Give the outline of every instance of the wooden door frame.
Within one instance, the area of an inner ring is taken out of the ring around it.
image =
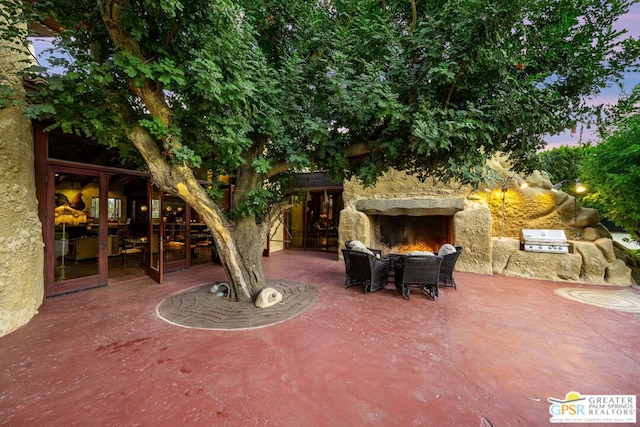
[[[154,185],[151,179],[148,179],[147,184],[147,203],[149,215],[148,214],[147,232],[149,249],[147,252],[146,266],[147,264],[147,275],[158,283],[162,284],[164,281],[164,239],[162,238],[164,235],[164,224],[162,220],[162,204],[163,194],[162,190],[156,187],[159,195],[158,200],[160,211],[160,216],[158,220],[158,234],[157,238],[158,250],[158,268],[156,269],[152,267],[153,254],[153,237],[154,233],[153,226],[153,215]]]
[[[107,285],[108,267],[107,240],[108,230],[107,215],[100,215],[98,219],[98,274],[84,277],[56,282],[55,277],[55,226],[53,218],[55,207],[55,173],[70,173],[97,177],[99,181],[100,212],[107,212],[108,176],[106,172],[93,170],[89,168],[72,167],[66,166],[46,165],[46,189],[45,208],[43,226],[45,249],[45,297],[53,296]]]
[[[46,123],[33,121],[34,147],[34,163],[36,187],[36,197],[38,201],[38,214],[42,227],[42,237],[45,244],[44,253],[44,263],[45,297],[60,294],[54,291],[55,287],[55,251],[47,248],[55,248],[55,229],[53,222],[49,225],[49,216],[54,211],[50,208],[55,204],[55,180],[49,179],[49,169],[73,169],[85,174],[100,177],[100,192],[105,195],[100,197],[100,212],[107,212],[108,178],[109,174],[131,175],[146,178],[151,183],[150,173],[128,169],[84,163],[49,157],[49,133],[45,131]],[[104,277],[100,277],[92,287],[107,285],[108,277],[108,260],[106,248],[107,244],[108,222],[106,216],[99,223],[100,232],[99,241],[99,253],[104,255],[99,257],[99,268],[100,272],[104,271]],[[181,268],[190,268],[190,251],[189,251]],[[228,202],[231,206],[233,190],[233,185],[229,185]],[[151,251],[146,251],[149,253],[147,261],[147,275],[151,276],[150,271],[150,257]],[[148,190],[149,210],[151,207],[151,194]],[[190,221],[187,221],[188,236],[190,237]],[[207,181],[201,181],[201,185],[212,185]],[[191,213],[191,207],[187,204],[187,211]],[[159,246],[163,248],[163,242],[158,242]],[[69,138],[75,138],[75,135],[68,135]],[[71,292],[71,289],[60,293]],[[151,224],[151,218],[149,214],[149,224]],[[160,270],[164,273],[164,267]],[[152,226],[148,225],[149,231]]]

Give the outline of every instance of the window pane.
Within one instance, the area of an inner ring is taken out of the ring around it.
[[[91,216],[94,218],[98,218],[99,216],[99,197],[92,197],[91,202]]]

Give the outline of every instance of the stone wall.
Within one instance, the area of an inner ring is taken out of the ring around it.
[[[389,171],[373,186],[364,189],[356,179],[345,182],[343,196],[345,207],[340,216],[339,233],[339,246],[344,247],[344,241],[358,239],[371,246],[371,224],[368,214],[374,214],[372,206],[379,210],[388,205],[395,213],[418,206],[426,211],[430,205],[435,211],[443,206],[458,206],[461,199],[463,208],[456,208],[453,214],[454,231],[453,244],[465,248],[456,265],[456,270],[484,274],[497,274],[549,280],[625,286],[633,284],[631,269],[616,257],[611,235],[599,222],[597,211],[580,207],[574,198],[563,192],[552,191],[552,184],[545,173],[536,172],[526,178],[517,176],[510,171],[508,159],[497,157],[488,164],[495,174],[495,178],[477,190],[454,182],[438,183],[429,179],[424,182],[403,172]],[[569,254],[524,252],[520,248],[520,233],[522,229],[563,229],[571,245]],[[581,240],[573,240],[575,231],[582,236]],[[519,182],[527,182],[527,188],[520,188]],[[446,199],[456,203],[446,203],[441,200]],[[577,226],[574,230],[574,220],[577,216]],[[508,191],[501,191],[504,183]]]
[[[0,109],[0,198],[0,336],[5,335],[28,322],[36,313],[43,300],[44,294],[43,262],[44,256],[41,224],[38,218],[38,206],[35,191],[32,124],[23,117],[21,107]],[[18,60],[26,58],[26,52],[21,55],[9,50],[6,43],[0,40],[0,76],[18,90],[20,99],[24,99],[22,80],[16,76]]]
[[[374,186],[363,188],[355,178],[343,183],[343,198],[345,209],[340,213],[339,236],[339,245],[344,248],[344,242],[350,240],[362,240],[366,245],[371,246],[371,225],[369,217],[360,209],[372,203],[362,203],[367,200],[375,200],[379,201],[390,200],[395,202],[394,207],[403,204],[409,208],[415,208],[411,202],[413,200],[421,200],[420,205],[424,211],[430,205],[439,213],[443,205],[449,208],[460,205],[453,214],[455,244],[464,247],[465,251],[459,259],[456,268],[461,271],[491,274],[491,222],[491,211],[484,201],[478,197],[472,188],[458,185],[437,183],[431,179],[422,182],[415,177],[402,172],[392,170],[385,174]],[[461,203],[446,204],[441,202],[442,199],[463,201]]]
[[[580,282],[604,285],[627,286],[633,284],[630,268],[625,265],[624,261],[615,258],[612,240],[607,238],[600,238],[594,242],[586,241],[577,241],[571,242],[570,254],[529,253],[519,250],[519,240],[508,238],[493,238],[493,270],[496,274],[556,281],[565,281]]]

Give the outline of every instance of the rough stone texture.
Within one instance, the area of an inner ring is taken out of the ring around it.
[[[574,235],[574,215],[576,204],[573,197],[562,191],[550,191],[553,185],[545,172],[536,171],[527,177],[518,176],[511,172],[508,157],[495,157],[488,162],[489,166],[495,171],[502,180],[489,185],[484,192],[478,194],[491,209],[494,220],[494,235],[500,236],[500,226],[502,214],[502,184],[506,182],[507,191],[504,195],[504,220],[502,236],[507,237],[519,238],[521,229],[525,228],[536,229],[562,229],[570,240]],[[578,232],[583,233],[585,227],[599,227],[598,212],[592,209],[580,207],[578,202],[577,206]],[[526,182],[528,187],[520,188],[518,180]],[[598,237],[607,237],[600,234]]]
[[[35,193],[33,142],[31,123],[23,117],[21,107],[0,109],[0,198],[0,337],[5,335],[28,322],[36,313],[43,300],[44,292],[43,264],[44,256],[41,226],[38,217],[38,206]],[[20,98],[25,99],[21,80],[15,75],[18,61],[27,55],[21,56],[7,49],[7,45],[0,41],[0,75],[19,91]]]
[[[494,273],[518,277],[536,278],[544,280],[565,281],[573,281],[577,282],[582,281],[580,277],[582,262],[580,255],[571,253],[565,254],[527,252],[519,250],[519,240],[506,238],[508,239],[494,240],[495,247],[500,247],[500,254],[498,262],[494,262]]]
[[[484,274],[498,274],[561,281],[572,281],[599,284],[633,285],[628,267],[617,262],[610,233],[600,224],[597,211],[580,207],[573,197],[561,191],[552,191],[552,184],[546,173],[537,171],[525,178],[512,174],[507,158],[497,156],[488,163],[499,178],[477,191],[454,182],[442,183],[428,179],[423,182],[403,172],[389,171],[374,186],[363,188],[355,178],[345,182],[343,196],[346,208],[341,212],[339,228],[339,244],[343,247],[344,241],[358,239],[370,247],[371,229],[367,215],[435,215],[445,211],[454,216],[454,246],[463,246],[464,250],[456,265],[456,270]],[[575,242],[575,250],[568,254],[533,253],[520,250],[520,233],[522,229],[562,229],[570,241],[574,238],[574,223],[583,240]],[[520,188],[520,182],[526,182],[528,187]],[[465,206],[460,209],[462,200]]]
[[[627,267],[631,269],[631,279],[632,283],[640,283],[640,268],[634,260],[628,254],[628,249],[622,244],[613,240],[614,252],[616,259],[623,261]]]
[[[465,249],[460,256],[456,264],[456,270],[475,273],[488,274],[492,273],[491,261],[492,257],[491,230],[491,213],[487,206],[471,202],[469,202],[466,210],[454,214],[454,246],[460,246]]]
[[[351,240],[361,240],[365,245],[370,246],[371,232],[370,234],[371,225],[367,215],[350,207],[341,210],[339,226],[339,248],[345,248],[344,242]],[[342,253],[339,252],[340,259],[342,259]]]
[[[607,262],[611,263],[615,261],[616,259],[614,251],[613,240],[605,238],[600,238],[594,242],[597,248],[601,251],[605,258]]]
[[[609,263],[607,261],[598,247],[590,242],[575,241],[574,244],[574,248],[575,252],[581,255],[583,259],[583,266],[581,275],[585,281],[592,283],[605,284],[605,273]]]
[[[592,208],[584,208],[578,207],[577,224],[578,228],[593,227],[597,226],[599,223],[599,214],[597,210]]]
[[[492,272],[498,274],[503,274],[507,267],[510,258],[513,253],[519,250],[519,240],[510,238],[498,238],[494,237],[492,240]]]
[[[533,252],[517,251],[512,254],[507,265],[502,273],[510,276],[534,278],[545,280],[566,281],[581,281],[580,274],[580,268],[582,264],[582,260],[580,256],[576,254],[537,253]]]
[[[584,228],[583,237],[584,240],[595,241],[601,238],[613,239],[609,230],[601,224],[594,226],[586,227]]]
[[[616,259],[614,246],[612,240],[605,238],[599,239],[595,242],[583,241],[573,242],[573,253],[563,254],[551,254],[519,251],[519,239],[503,238],[493,238],[493,273],[520,277],[529,277],[547,280],[583,282],[587,283],[622,286],[628,286],[634,283],[631,274],[632,270],[621,259]]]
[[[371,246],[372,232],[369,217],[360,208],[370,208],[378,211],[388,209],[386,213],[399,209],[406,213],[409,207],[425,210],[431,215],[443,213],[439,210],[445,208],[451,215],[456,211],[454,223],[455,245],[460,246],[468,244],[483,250],[477,253],[480,259],[470,259],[464,252],[459,258],[457,266],[460,271],[481,272],[490,272],[490,261],[487,268],[487,259],[490,259],[490,243],[483,243],[472,237],[462,237],[470,229],[474,236],[483,235],[490,237],[490,230],[486,231],[487,219],[490,223],[490,213],[486,211],[484,220],[478,220],[476,227],[464,225],[464,218],[473,216],[468,214],[458,218],[468,207],[467,197],[473,192],[471,188],[458,185],[437,183],[430,178],[423,182],[405,172],[390,170],[375,185],[365,188],[355,179],[343,182],[343,199],[345,207],[340,213],[339,236],[339,247],[344,247],[344,242],[350,240],[361,240],[366,246]],[[341,260],[342,254],[338,253]]]
[[[606,283],[611,285],[626,286],[630,283],[632,283],[632,269],[627,266],[623,260],[617,259],[608,266],[606,270],[605,279]]]
[[[343,183],[343,199],[346,207],[350,207],[356,209],[357,202],[361,200],[374,199],[384,200],[385,199],[408,199],[431,198],[439,197],[448,199],[451,198],[465,197],[473,191],[470,187],[460,186],[453,183],[449,185],[435,183],[433,179],[428,179],[422,182],[415,177],[399,171],[391,170],[383,175],[375,185],[365,188],[361,186],[358,180],[352,179]]]
[[[256,298],[255,302],[255,306],[259,308],[265,308],[270,307],[282,301],[283,297],[281,293],[275,289],[270,287],[266,287],[260,292]]]

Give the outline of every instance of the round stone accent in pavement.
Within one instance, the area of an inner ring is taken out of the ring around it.
[[[557,295],[569,299],[583,303],[620,311],[635,313],[640,313],[640,295],[637,294],[630,290],[607,290],[593,289],[571,288],[559,288],[554,291]]]
[[[270,307],[264,308],[258,308],[252,303],[242,303],[230,301],[226,298],[213,293],[210,291],[215,282],[190,288],[177,293],[167,298],[157,306],[156,313],[161,319],[178,326],[201,329],[222,330],[236,330],[260,328],[279,323],[293,318],[304,313],[314,306],[319,298],[319,291],[315,287],[295,282],[283,280],[267,280],[266,286],[274,288],[283,294],[283,298],[281,302]]]

